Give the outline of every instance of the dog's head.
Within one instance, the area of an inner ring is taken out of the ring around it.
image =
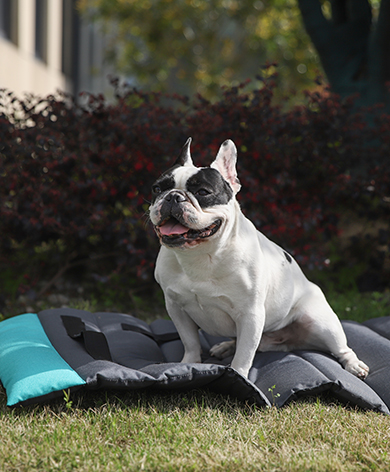
[[[240,186],[237,176],[236,169],[237,151],[234,143],[230,140],[225,141],[221,146],[215,159],[210,167],[195,168],[191,158],[190,151],[191,138],[189,138],[183,147],[180,154],[173,167],[161,175],[152,186],[152,203],[150,207],[150,218],[162,245],[170,247],[195,247],[217,237],[223,230],[234,208],[233,203]]]

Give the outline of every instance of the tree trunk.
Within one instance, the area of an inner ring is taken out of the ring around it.
[[[325,18],[319,0],[298,0],[305,27],[320,57],[323,68],[328,79],[332,90],[343,97],[358,94],[358,98],[356,102],[357,106],[370,106],[382,102],[390,112],[390,96],[389,92],[390,72],[390,0],[381,0],[378,18],[374,21],[369,0],[331,0],[331,19]]]

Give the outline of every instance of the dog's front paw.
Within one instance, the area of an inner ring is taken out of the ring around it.
[[[201,355],[197,353],[189,352],[190,353],[185,353],[183,359],[182,357],[181,363],[201,363]]]
[[[361,379],[363,380],[368,376],[369,372],[369,367],[363,362],[358,359],[352,361],[350,361],[345,365],[345,369],[349,372]]]
[[[219,359],[223,359],[230,356],[234,355],[235,351],[236,344],[235,340],[230,340],[232,341],[225,341],[217,344],[213,346],[210,350],[211,357],[212,356],[216,357]]]

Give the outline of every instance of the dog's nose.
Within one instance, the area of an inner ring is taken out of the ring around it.
[[[166,195],[165,200],[169,202],[176,203],[181,203],[187,200],[187,198],[182,193],[176,192],[170,192],[170,193]]]

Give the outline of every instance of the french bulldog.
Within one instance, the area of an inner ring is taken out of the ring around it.
[[[149,210],[150,219],[161,243],[155,270],[155,278],[163,290],[167,310],[175,325],[184,346],[183,363],[201,363],[201,348],[198,331],[200,327],[208,334],[234,338],[212,347],[210,354],[220,359],[234,354],[231,367],[243,376],[247,377],[257,351],[288,351],[296,349],[313,349],[327,352],[336,357],[346,370],[364,380],[370,370],[348,346],[341,323],[318,286],[308,280],[293,257],[262,234],[242,212],[236,198],[241,186],[236,173],[237,149],[230,139],[223,143],[210,167],[195,167],[190,154],[190,137],[173,166],[159,177],[152,187],[152,200]]]

